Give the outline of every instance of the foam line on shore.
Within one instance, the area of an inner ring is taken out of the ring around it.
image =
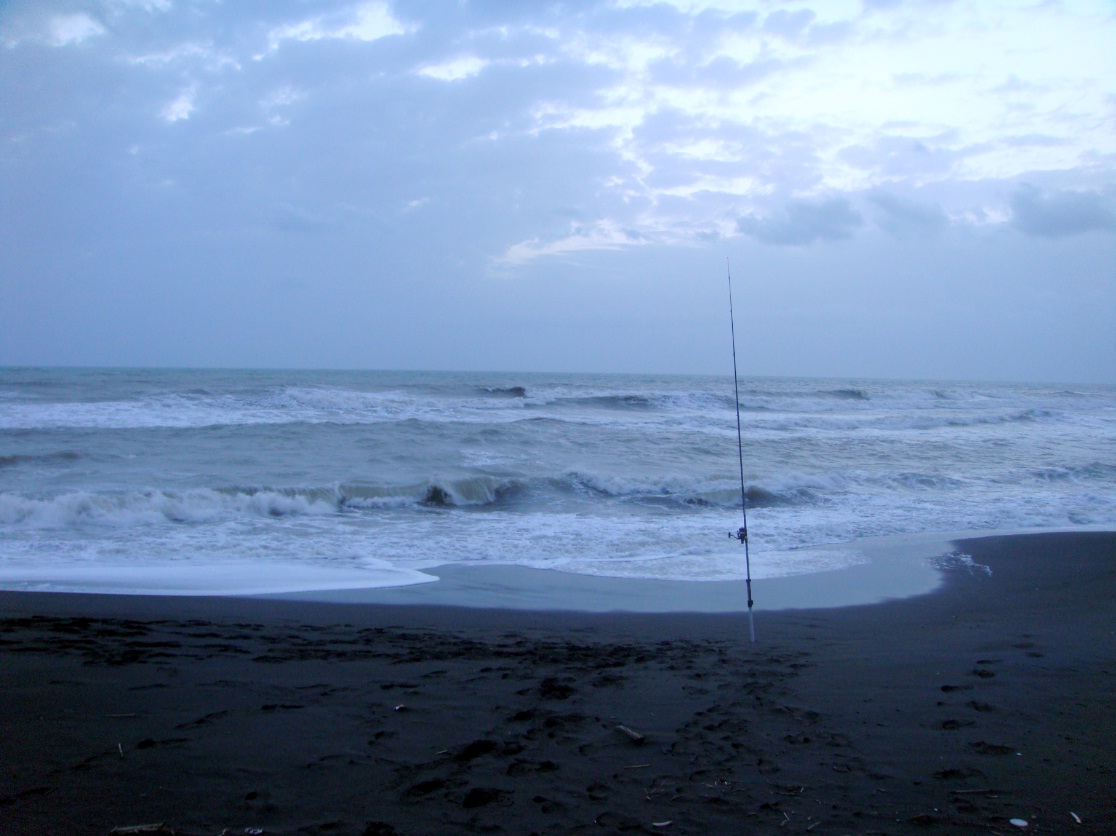
[[[357,604],[443,606],[540,611],[667,613],[675,612],[736,613],[747,611],[747,591],[745,581],[677,581],[624,577],[592,576],[512,565],[489,566],[449,564],[428,570],[439,582],[399,587],[297,591],[260,597],[294,600]],[[1017,531],[975,531],[874,537],[821,549],[858,553],[859,561],[840,569],[752,581],[756,609],[768,611],[841,607],[872,604],[931,593],[941,585],[941,561],[963,558],[955,544],[963,540],[1044,533],[1109,529],[1098,527]]]
[[[578,574],[513,565],[472,565],[448,564],[428,570],[439,582],[405,587],[300,591],[266,597],[344,603],[451,606],[496,609],[658,613],[675,612],[733,613],[747,610],[747,593],[744,581],[708,581],[694,582]],[[765,610],[849,606],[926,593],[935,589],[940,580],[932,559],[950,551],[949,540],[935,537],[880,538],[827,548],[860,553],[864,559],[842,569],[753,581],[754,597]]]

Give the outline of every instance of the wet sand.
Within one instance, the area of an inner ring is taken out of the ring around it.
[[[0,833],[108,834],[115,827],[160,823],[180,834],[576,833],[1112,833],[1116,822],[1116,533],[1081,532],[982,538],[956,544],[973,559],[945,565],[940,589],[911,598],[861,606],[757,612],[758,643],[748,643],[743,613],[597,613],[286,601],[0,593]]]

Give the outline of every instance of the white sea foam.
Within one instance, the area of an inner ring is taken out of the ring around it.
[[[436,577],[416,571],[384,565],[360,568],[342,568],[274,562],[263,565],[255,563],[194,560],[174,563],[159,562],[131,563],[98,562],[94,564],[55,562],[48,567],[0,564],[0,587],[21,591],[113,593],[159,595],[256,595],[325,590],[380,588],[411,585],[437,581]]]
[[[962,552],[954,551],[937,557],[935,563],[944,568],[950,568],[959,567],[964,569],[970,574],[975,574],[979,573],[991,576],[992,572],[991,568],[984,564],[976,563],[972,556]]]

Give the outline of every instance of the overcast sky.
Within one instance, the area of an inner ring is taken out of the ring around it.
[[[1116,382],[1116,4],[1109,0],[697,0],[592,2],[268,0],[5,0],[0,15],[0,364],[208,366],[731,373],[726,260],[732,264],[740,374]]]

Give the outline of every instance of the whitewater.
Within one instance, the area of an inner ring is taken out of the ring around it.
[[[741,546],[728,536],[741,522],[732,377],[395,372],[0,368],[0,589],[227,594],[396,586],[432,581],[431,569],[447,564],[525,566],[588,575],[698,581],[742,579],[745,571]],[[740,392],[753,578],[774,578],[838,569],[864,559],[853,543],[865,537],[947,531],[1109,526],[1116,524],[1116,389],[1108,386],[742,378]]]

